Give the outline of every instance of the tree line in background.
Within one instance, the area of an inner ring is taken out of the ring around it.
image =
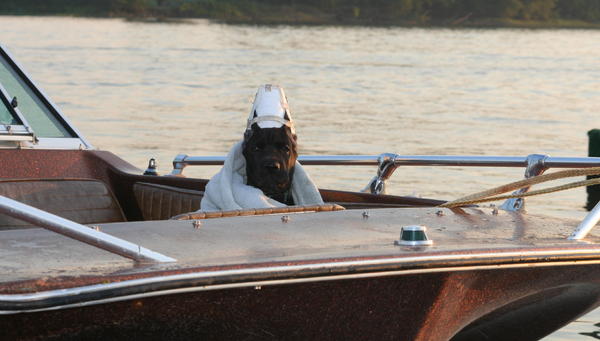
[[[400,25],[455,25],[494,20],[539,21],[545,22],[563,20],[581,21],[596,24],[600,23],[600,0],[407,0],[43,0],[1,0],[0,13],[9,14],[58,14],[96,16],[155,17],[181,17],[210,18],[235,22],[278,23],[334,23]]]

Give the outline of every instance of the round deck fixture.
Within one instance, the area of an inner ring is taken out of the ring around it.
[[[400,235],[400,240],[395,241],[395,245],[408,246],[425,246],[432,245],[433,241],[428,239],[426,232],[427,228],[425,226],[417,225],[411,225],[402,227]]]

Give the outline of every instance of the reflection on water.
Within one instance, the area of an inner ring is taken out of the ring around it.
[[[0,17],[4,44],[96,147],[114,152],[143,169],[151,156],[158,159],[160,172],[167,173],[175,154],[222,155],[241,138],[251,99],[258,85],[269,82],[281,84],[286,90],[297,126],[302,154],[375,154],[390,152],[412,155],[424,154],[525,155],[538,152],[555,156],[587,156],[587,130],[600,127],[600,30],[517,30],[513,29],[471,30],[388,28],[226,26],[199,20],[191,24],[146,24],[107,19]],[[523,169],[413,168],[400,168],[388,187],[391,193],[450,199],[523,177]],[[585,190],[580,189],[528,199],[529,212],[581,218],[584,214]],[[310,170],[319,186],[352,190],[361,189],[374,174],[374,168],[317,168]],[[591,339],[600,318],[598,311],[554,334],[546,340]],[[217,169],[186,170],[187,175],[211,176]]]

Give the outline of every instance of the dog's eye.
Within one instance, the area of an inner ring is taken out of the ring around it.
[[[256,143],[253,149],[254,152],[260,152],[264,149],[265,145],[263,142],[260,142]]]

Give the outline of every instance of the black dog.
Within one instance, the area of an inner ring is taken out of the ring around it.
[[[256,123],[251,126],[251,130],[247,131],[244,137],[243,147],[243,154],[246,160],[247,185],[259,188],[264,194],[273,199],[287,205],[295,205],[291,193],[291,186],[293,178],[294,168],[297,157],[297,136],[291,132],[290,128],[285,125],[279,128],[259,128]]]

